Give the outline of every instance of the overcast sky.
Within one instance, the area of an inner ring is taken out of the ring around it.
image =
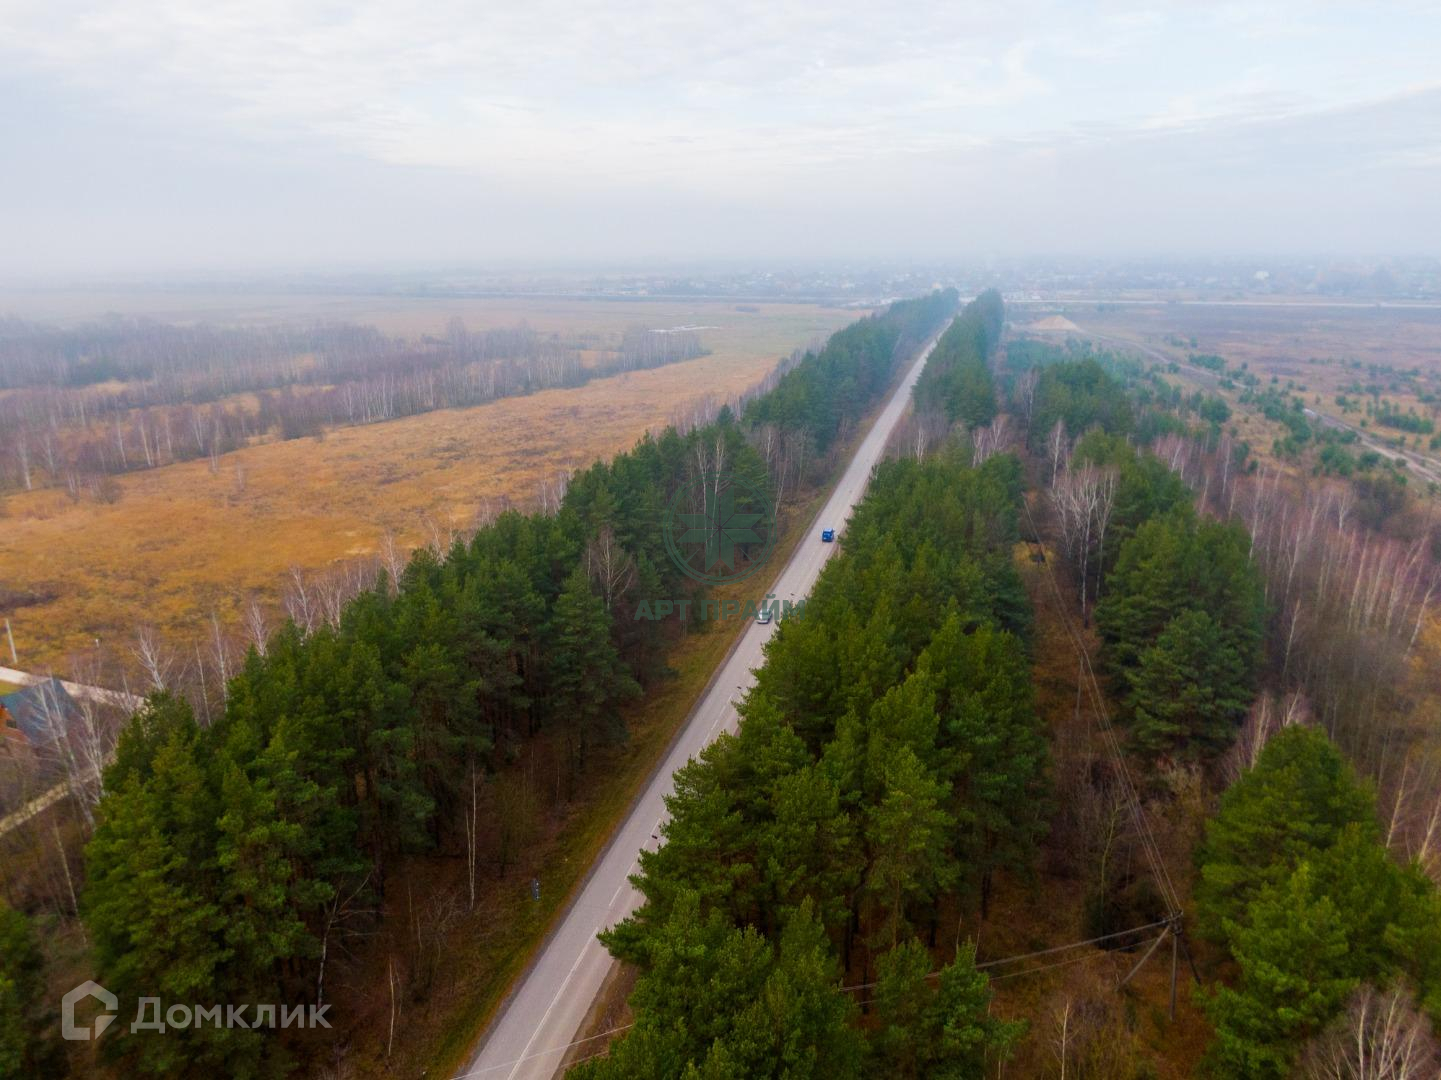
[[[90,271],[467,264],[518,258],[538,261],[851,255],[954,257],[1034,253],[1441,253],[1441,6],[1436,3],[1155,3],[775,2],[427,0],[423,3],[286,0],[138,0],[128,3],[0,0],[0,271],[12,274]]]

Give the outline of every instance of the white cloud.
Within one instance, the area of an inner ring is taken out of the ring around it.
[[[1005,7],[926,0],[897,7],[850,0],[833,3],[559,2],[308,3],[303,0],[222,0],[186,5],[164,0],[0,0],[0,85],[24,88],[30,104],[0,96],[0,123],[39,148],[0,174],[0,228],[46,198],[98,127],[125,135],[92,156],[93,188],[94,212],[144,206],[163,221],[166,210],[130,190],[165,164],[167,181],[198,190],[224,161],[254,215],[345,202],[323,193],[342,188],[410,215],[417,200],[447,200],[455,215],[486,207],[489,235],[547,233],[546,208],[617,207],[642,228],[646,204],[753,213],[757,220],[829,214],[839,230],[867,215],[893,229],[906,214],[916,236],[928,236],[927,200],[1005,208],[1025,196],[1028,222],[1047,218],[1052,235],[1076,209],[1104,202],[1103,184],[1147,194],[1204,175],[1216,199],[1233,201],[1304,160],[1311,185],[1341,204],[1351,195],[1326,177],[1436,166],[1437,96],[1428,93],[1441,14],[1421,4],[1399,5],[1384,17],[1361,3],[1228,4],[1026,1]],[[261,191],[250,176],[289,175],[298,190]],[[728,223],[715,243],[744,240]],[[796,241],[816,235],[815,224],[796,228]]]

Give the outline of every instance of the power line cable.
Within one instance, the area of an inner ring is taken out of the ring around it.
[[[1169,919],[1178,919],[1182,913],[1178,894],[1165,864],[1141,803],[1138,790],[1130,774],[1084,642],[1077,630],[1073,627],[1049,558],[1043,555],[1048,580],[1057,604],[1057,614],[1063,628],[1075,647],[1084,671],[1084,681],[1094,709],[1102,721],[1100,728],[1108,750],[1115,762],[1122,785],[1122,789],[1153,875],[1167,905]],[[1036,542],[1040,544],[1040,533],[1027,500],[1023,496],[1022,507]]]

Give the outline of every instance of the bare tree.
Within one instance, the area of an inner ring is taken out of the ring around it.
[[[943,410],[933,406],[928,406],[912,412],[903,425],[898,437],[898,446],[906,450],[917,459],[923,458],[932,446],[944,439],[949,427],[949,423]]]
[[[469,802],[465,819],[468,897],[468,910],[473,910],[475,905],[479,856],[478,804],[479,784],[477,764],[472,752],[469,762]]]
[[[1354,487],[1348,483],[1332,489],[1330,497],[1332,509],[1336,517],[1336,526],[1338,530],[1345,531],[1347,521],[1354,509],[1357,501],[1357,497]]]
[[[258,598],[253,594],[248,597],[243,610],[242,619],[249,642],[259,655],[263,657],[267,654],[269,632],[265,612]]]
[[[719,504],[719,492],[723,482],[727,459],[728,444],[725,430],[717,430],[713,444],[712,471],[709,478],[710,482],[710,505],[715,506]],[[703,467],[700,475],[705,476],[706,472]]]
[[[1002,413],[996,416],[990,424],[972,429],[971,434],[973,452],[972,461],[974,465],[979,466],[990,457],[1008,449],[1011,443],[1011,436],[1009,426],[1010,414]]]
[[[1102,542],[1114,505],[1117,482],[1116,470],[1109,468],[1102,469],[1088,463],[1078,468],[1070,468],[1057,476],[1050,490],[1057,520],[1068,555],[1078,569],[1080,584],[1080,601],[1083,617],[1086,611],[1092,549]]]
[[[1398,988],[1384,994],[1365,984],[1353,996],[1343,1016],[1302,1050],[1297,1073],[1306,1080],[1434,1080],[1441,1072],[1441,1048],[1427,1018],[1415,1006],[1409,994]]]
[[[1308,724],[1310,713],[1304,696],[1299,693],[1288,694],[1283,701],[1270,693],[1264,693],[1256,700],[1237,734],[1237,738],[1220,765],[1228,783],[1234,783],[1244,773],[1256,765],[1266,744],[1275,733],[1285,727]]]
[[[393,532],[387,530],[382,538],[380,546],[380,555],[381,563],[389,578],[389,588],[392,595],[396,592],[406,564],[406,557],[398,545]]]
[[[357,901],[365,894],[370,878],[369,873],[350,889],[338,888],[322,909],[316,994],[318,1004],[324,1004],[324,983],[327,964],[333,946],[337,946],[344,951],[346,941],[351,937],[358,936],[358,932],[349,928],[349,923],[356,919],[368,920],[376,914],[373,910],[357,907]]]
[[[1433,748],[1418,743],[1380,777],[1381,804],[1390,808],[1386,816],[1386,844],[1406,861],[1414,861],[1435,879],[1441,879],[1441,815],[1441,763]]]
[[[765,423],[757,426],[751,431],[748,440],[765,463],[769,474],[774,479],[781,454],[782,442],[782,433],[775,423]]]
[[[78,693],[72,696],[73,707],[68,726],[68,736],[77,768],[72,786],[81,805],[92,807],[98,803],[102,792],[103,770],[109,762],[117,740],[121,717],[125,711],[114,703],[100,698],[92,693]],[[71,663],[71,674],[84,686],[98,686],[101,682],[98,662],[92,657],[78,657]]]
[[[211,659],[216,671],[221,690],[221,701],[225,700],[228,694],[228,684],[232,674],[231,644],[221,625],[217,612],[212,610],[210,617],[210,647]]]
[[[284,593],[283,602],[289,618],[307,635],[315,629],[319,614],[319,604],[313,596],[303,570],[297,565],[292,565],[289,570],[289,583]]]
[[[602,526],[595,537],[588,543],[585,553],[586,572],[592,581],[599,585],[607,612],[611,610],[616,599],[629,587],[635,576],[636,570],[634,560],[620,543],[610,524]]]
[[[15,443],[15,455],[18,462],[22,483],[26,491],[34,490],[30,462],[29,449],[25,429],[21,427],[16,430]]]
[[[1054,1027],[1055,1045],[1053,1049],[1059,1061],[1061,1080],[1066,1080],[1069,1058],[1070,1040],[1072,1033],[1072,999],[1067,995],[1054,1010],[1051,1019]]]
[[[558,512],[564,499],[571,473],[567,470],[562,469],[557,471],[552,477],[541,481],[538,486],[538,493],[540,509],[545,514],[554,514]]]
[[[1039,381],[1039,368],[1031,367],[1016,381],[1014,393],[1014,402],[1022,418],[1025,436],[1029,439],[1036,391]]]
[[[151,690],[164,691],[170,688],[173,682],[178,661],[174,652],[162,639],[153,626],[143,625],[136,629],[136,642],[131,651],[147,677]]]
[[[785,458],[794,475],[794,485],[799,486],[805,483],[813,449],[812,443],[809,435],[803,431],[789,431],[784,436],[784,448]]]
[[[59,758],[66,778],[66,785],[80,808],[88,829],[94,826],[93,807],[98,800],[99,778],[98,773],[88,770],[72,739],[71,720],[66,704],[68,697],[62,698],[54,677],[38,686],[38,712],[47,737],[47,743]]]
[[[444,559],[454,544],[457,535],[453,519],[447,514],[445,521],[441,522],[431,515],[426,515],[422,520],[429,536],[429,548],[438,559]],[[557,497],[553,507],[548,505],[544,508],[546,513],[553,513],[559,508],[559,497]]]
[[[1062,465],[1069,455],[1069,445],[1063,420],[1058,419],[1052,428],[1046,443],[1052,483],[1054,483],[1060,471]]]
[[[350,587],[352,582],[344,567],[331,567],[328,571],[318,576],[315,585],[314,592],[319,598],[321,609],[325,623],[333,628],[338,628],[345,604],[352,594]]]
[[[399,983],[396,975],[393,957],[388,957],[387,962],[387,983],[389,990],[390,1007],[389,1014],[389,1025],[386,1050],[386,1057],[388,1061],[392,1051],[397,1015],[397,992]]]

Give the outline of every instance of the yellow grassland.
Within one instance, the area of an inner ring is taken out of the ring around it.
[[[291,565],[314,571],[346,557],[373,552],[388,529],[410,546],[426,541],[429,520],[463,529],[485,507],[532,506],[543,481],[628,448],[648,430],[659,430],[683,406],[711,394],[722,400],[755,384],[787,352],[850,322],[857,313],[803,306],[772,305],[758,313],[735,312],[732,305],[620,305],[617,313],[572,301],[564,327],[557,312],[522,311],[537,329],[573,330],[583,324],[606,333],[606,319],[670,326],[692,322],[721,327],[701,335],[712,353],[696,360],[465,409],[441,411],[380,424],[331,430],[325,437],[251,446],[222,457],[215,472],[204,459],[122,476],[118,503],[74,502],[56,489],[10,495],[0,510],[0,585],[44,599],[10,611],[22,668],[64,670],[67,656],[95,643],[124,656],[138,623],[150,623],[177,640],[194,639],[210,610],[233,622],[244,596],[253,591],[273,600]],[[481,326],[474,310],[461,314]]]

